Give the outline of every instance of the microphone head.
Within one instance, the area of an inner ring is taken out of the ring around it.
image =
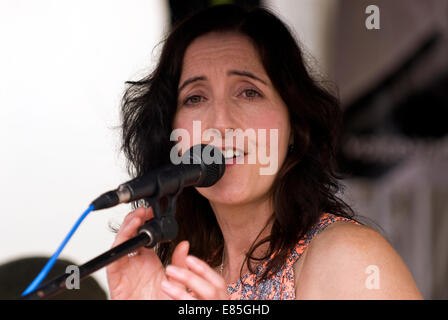
[[[201,168],[201,175],[198,181],[195,185],[195,187],[209,187],[215,184],[223,175],[225,171],[225,160],[224,156],[220,150],[212,145],[208,144],[197,144],[190,148],[183,156],[188,158],[187,162],[181,161],[184,163],[199,164]]]

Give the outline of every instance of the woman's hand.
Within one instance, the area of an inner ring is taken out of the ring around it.
[[[189,245],[188,241],[182,241],[176,247],[172,256],[172,265],[168,267],[166,271],[154,250],[146,248],[139,248],[135,254],[122,257],[108,266],[106,270],[111,299],[193,299],[192,295],[187,292],[187,286],[198,299],[227,299],[224,280],[211,268],[204,262],[192,256],[188,256]],[[114,247],[128,240],[136,235],[139,227],[148,220],[153,218],[153,212],[151,208],[140,207],[127,215],[123,222],[112,246]],[[170,285],[169,289],[162,285],[162,283]]]
[[[180,300],[202,299],[207,300],[223,300],[228,299],[226,285],[224,279],[205,262],[193,256],[188,255],[182,264],[177,261],[171,265],[167,266],[166,273],[170,278],[170,280],[164,280],[161,284],[161,288],[166,295],[173,299]],[[179,265],[185,264],[185,268]]]
[[[165,299],[169,298],[160,292],[160,284],[165,278],[164,268],[160,260],[154,250],[146,248],[139,248],[134,255],[128,255],[121,258],[109,265],[106,270],[111,299]],[[146,221],[153,217],[152,209],[148,208],[140,207],[128,214],[124,220],[118,232],[112,247],[114,247],[128,240],[137,234],[137,229]]]

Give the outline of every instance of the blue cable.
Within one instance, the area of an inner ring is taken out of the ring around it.
[[[28,287],[21,295],[24,296],[35,290],[45,278],[52,268],[61,252],[72,236],[81,223],[90,212],[94,210],[94,206],[90,205],[88,209],[84,212],[72,228],[57,250],[49,260],[38,275]]]

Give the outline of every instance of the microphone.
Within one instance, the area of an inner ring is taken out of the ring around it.
[[[208,187],[213,185],[223,176],[225,169],[225,160],[221,151],[212,145],[200,144],[192,147],[186,152],[182,156],[180,164],[169,164],[154,170],[146,174],[119,185],[117,189],[106,192],[100,196],[91,203],[94,207],[93,211],[112,207],[122,203],[127,203],[145,198],[152,197],[156,195],[160,197],[176,193],[181,189],[188,186],[203,187]]]

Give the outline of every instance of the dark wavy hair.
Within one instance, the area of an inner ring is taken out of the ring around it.
[[[271,189],[274,211],[265,228],[272,225],[269,236],[262,239],[256,238],[246,255],[247,267],[253,272],[255,263],[266,259],[274,253],[278,252],[268,265],[262,277],[267,277],[270,272],[276,272],[284,263],[287,255],[324,212],[353,219],[354,211],[336,195],[341,189],[335,164],[338,139],[342,118],[338,99],[317,80],[311,77],[304,61],[303,53],[294,37],[285,24],[267,9],[259,7],[249,8],[233,5],[221,5],[211,7],[194,14],[172,29],[165,41],[158,65],[152,73],[139,81],[128,81],[122,103],[122,148],[128,160],[127,165],[130,174],[136,176],[169,162],[169,152],[173,144],[169,139],[177,106],[177,92],[185,51],[194,39],[211,32],[234,32],[248,37],[258,52],[267,74],[288,108],[294,140],[294,146],[278,171]],[[157,253],[164,264],[169,263],[174,247],[182,240],[190,241],[190,253],[209,262],[213,268],[221,263],[223,247],[223,236],[209,202],[193,188],[184,188],[177,200],[176,218],[179,225],[179,233],[174,241],[157,246]],[[269,249],[264,257],[254,257],[254,250],[264,243],[269,243]]]

